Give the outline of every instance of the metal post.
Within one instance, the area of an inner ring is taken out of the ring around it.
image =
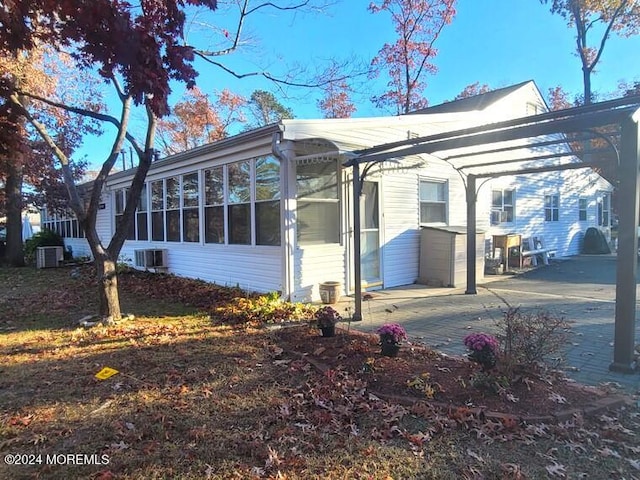
[[[361,193],[360,172],[359,163],[356,161],[353,165],[353,218],[354,226],[353,251],[354,273],[354,304],[354,313],[352,317],[352,321],[362,321],[362,293],[361,270],[361,250],[360,199]]]
[[[476,203],[477,199],[476,190],[476,175],[468,175],[467,179],[466,190],[467,218],[467,285],[466,294],[477,294],[476,277]]]
[[[620,165],[618,169],[620,202],[619,203],[619,225],[617,258],[615,326],[614,333],[614,358],[609,370],[630,373],[634,371],[634,353],[635,333],[638,242],[639,193],[640,139],[640,134],[638,122],[640,115],[640,109],[633,116],[625,120],[622,125]]]

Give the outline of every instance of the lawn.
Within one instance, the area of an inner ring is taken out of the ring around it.
[[[0,455],[0,478],[5,479],[306,479],[538,479],[551,478],[640,479],[640,414],[636,402],[588,418],[579,413],[553,422],[529,424],[471,415],[466,404],[443,410],[423,400],[412,403],[380,399],[369,375],[332,366],[323,371],[316,360],[328,351],[327,339],[320,340],[316,331],[298,327],[305,340],[294,345],[282,341],[282,331],[264,324],[269,317],[278,320],[310,314],[305,307],[279,304],[271,297],[255,298],[238,291],[164,275],[123,273],[120,280],[123,311],[135,314],[135,318],[110,326],[78,327],[78,320],[96,310],[94,280],[89,269],[0,269]],[[344,351],[331,356],[343,363],[355,356],[354,346],[375,360],[377,378],[399,375],[380,357],[374,345],[354,342],[343,332]],[[102,380],[95,375],[107,366],[119,372]]]

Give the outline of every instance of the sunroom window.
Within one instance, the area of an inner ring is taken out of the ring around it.
[[[206,170],[204,174],[205,188],[205,242],[223,244],[225,240],[224,203],[224,183],[223,168],[222,166]]]
[[[180,241],[180,185],[178,177],[170,177],[166,179],[165,208],[165,216],[167,236],[167,241],[178,242]]]
[[[229,244],[251,244],[251,163],[247,161],[231,163],[227,166],[228,176],[228,210]]]
[[[321,162],[305,164],[298,164],[296,168],[297,194],[297,236],[299,245],[340,243],[340,220],[337,159]]]
[[[197,172],[182,176],[182,201],[183,241],[186,242],[199,242],[199,177]]]
[[[256,227],[256,245],[271,245],[275,246],[280,245],[280,162],[275,158],[270,156],[257,158],[255,162],[255,182],[256,196],[255,205]]]
[[[164,228],[164,189],[163,180],[151,182],[151,205],[152,235],[152,241],[165,241]]]

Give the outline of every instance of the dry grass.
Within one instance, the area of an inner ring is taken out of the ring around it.
[[[215,326],[199,307],[123,293],[124,310],[136,313],[136,320],[109,327],[76,328],[73,321],[95,309],[90,279],[71,279],[69,270],[0,269],[0,456],[19,453],[42,459],[42,465],[0,465],[0,478],[15,479],[230,479],[263,478],[310,479],[439,479],[640,478],[640,421],[636,408],[628,408],[590,420],[577,417],[563,424],[526,426],[503,425],[436,411],[423,404],[407,407],[375,399],[360,380],[337,370],[323,376],[307,362],[282,350],[274,334],[263,328]],[[108,465],[46,465],[47,454],[97,455],[91,464],[108,457]],[[94,375],[106,365],[121,372],[106,380],[97,380]]]

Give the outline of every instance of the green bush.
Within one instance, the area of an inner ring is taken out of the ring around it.
[[[64,246],[63,238],[55,232],[47,229],[44,229],[35,234],[25,242],[25,246],[24,250],[25,254],[25,260],[29,263],[33,263],[35,260],[35,254],[38,247],[53,246]]]

